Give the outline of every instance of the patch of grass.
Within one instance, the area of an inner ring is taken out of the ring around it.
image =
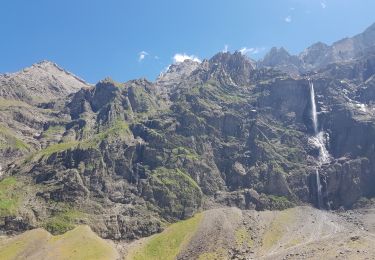
[[[128,124],[124,121],[118,120],[109,128],[93,136],[89,139],[81,141],[73,141],[63,142],[56,144],[51,145],[31,155],[25,159],[24,163],[27,163],[34,159],[38,159],[43,157],[50,156],[55,153],[65,151],[71,149],[77,148],[78,147],[83,149],[94,148],[98,148],[101,142],[102,141],[109,138],[119,138],[131,134]]]
[[[281,196],[267,195],[267,197],[269,200],[270,208],[274,210],[281,210],[293,207],[296,205],[294,203],[288,200],[288,198]]]
[[[103,140],[110,138],[114,138],[123,137],[131,134],[131,132],[129,128],[129,125],[124,121],[120,120],[116,120],[113,125],[109,128],[95,135],[88,140],[85,140],[80,143],[80,147],[85,149],[90,148],[97,148]]]
[[[161,168],[157,168],[154,172],[153,175],[160,179],[164,184],[169,185],[177,185],[179,180],[177,179],[180,179],[187,183],[190,187],[194,189],[198,192],[201,192],[199,185],[195,182],[195,180],[191,178],[188,174],[184,173],[182,170],[178,169],[173,170],[160,167]]]
[[[48,237],[48,233],[40,229],[36,229],[34,230],[28,231],[20,235],[10,239],[4,240],[0,240],[0,259],[6,260],[21,259],[24,251],[28,247],[34,243],[40,246],[40,242],[45,242]]]
[[[292,209],[288,209],[290,210],[286,210],[278,212],[275,218],[274,218],[265,234],[264,234],[262,242],[262,248],[266,251],[270,249],[282,238],[284,234],[284,230],[286,229],[288,224],[293,223],[295,220],[295,211]]]
[[[207,97],[208,97],[217,101],[235,103],[242,103],[246,102],[246,97],[245,95],[240,93],[236,90],[226,87],[221,86],[218,82],[212,81],[210,81],[206,84],[205,84],[201,90],[201,95]]]
[[[228,259],[228,254],[225,249],[221,248],[219,249],[218,249],[214,252],[209,252],[201,254],[198,258],[198,260],[224,260]]]
[[[172,150],[172,154],[176,156],[177,157],[183,158],[187,158],[193,160],[199,160],[199,155],[194,151],[186,147],[177,147]]]
[[[76,210],[71,209],[67,209],[63,211],[48,219],[46,223],[43,225],[45,229],[52,233],[53,234],[61,234],[73,229],[76,225],[77,221],[84,218],[85,214],[81,212]]]
[[[120,259],[114,247],[104,240],[100,238],[87,226],[79,226],[73,230],[58,236],[51,236],[49,233],[42,229],[36,229],[29,231],[10,239],[0,240],[0,259],[4,260],[19,259],[97,259],[101,260],[114,259]]]
[[[75,147],[80,143],[77,141],[72,141],[70,142],[65,142],[52,145],[49,146],[42,150],[37,153],[40,157],[49,156],[55,153],[64,151]]]
[[[0,182],[0,217],[3,216],[11,215],[15,214],[18,208],[21,198],[19,191],[19,186],[20,186],[16,178],[12,177],[7,177]]]
[[[187,220],[182,221],[171,225],[166,230],[159,234],[155,235],[148,241],[143,245],[141,247],[137,248],[130,252],[126,259],[133,260],[170,260],[175,259],[180,252],[183,247],[189,242],[196,231],[202,218],[202,214],[196,214],[195,216]]]
[[[106,241],[97,236],[88,226],[78,226],[78,227],[61,235],[54,237],[48,241],[48,247],[50,248],[47,254],[53,256],[51,259],[55,258],[68,259],[96,259],[100,260],[115,259],[119,259],[116,250]]]
[[[168,169],[163,167],[159,167],[153,171],[149,180],[149,184],[153,192],[153,197],[156,201],[157,205],[162,209],[165,214],[178,218],[182,218],[186,217],[185,209],[196,209],[200,206],[202,198],[202,193],[200,188],[198,185],[190,176],[179,169]]]
[[[0,98],[0,109],[3,109],[11,107],[30,107],[30,105],[22,101]]]
[[[13,148],[19,150],[28,150],[30,149],[29,145],[24,142],[20,139],[13,135],[9,129],[5,127],[0,125],[0,136],[4,137],[4,143],[0,145],[4,148],[8,148],[6,147]]]
[[[295,246],[301,243],[301,239],[299,238],[293,238],[286,246],[287,248]]]
[[[50,126],[47,130],[42,133],[43,137],[51,137],[52,135],[61,134],[65,131],[65,127],[60,125],[55,125],[57,126]]]
[[[254,242],[251,237],[248,231],[243,227],[241,228],[240,228],[235,231],[235,235],[237,247],[241,247],[245,246],[250,248],[253,246]]]

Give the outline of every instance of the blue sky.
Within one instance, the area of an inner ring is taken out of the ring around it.
[[[292,53],[297,53],[313,43],[321,41],[329,44],[344,37],[357,34],[375,22],[375,1],[371,0],[150,0],[65,0],[61,1],[45,0],[0,0],[0,73],[16,71],[44,59],[51,60],[93,84],[108,75],[120,82],[142,77],[152,80],[171,63],[184,58],[184,54],[199,59],[209,58],[226,47],[231,51],[242,49],[251,57],[257,59],[261,57],[273,46],[283,46]]]

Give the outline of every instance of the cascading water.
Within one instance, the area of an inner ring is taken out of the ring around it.
[[[318,135],[318,123],[317,112],[315,98],[315,93],[313,84],[310,80],[309,82],[310,92],[310,96],[312,109],[311,109],[313,124],[314,134],[315,136]]]
[[[328,162],[330,157],[325,145],[324,138],[324,133],[319,131],[318,119],[317,112],[315,97],[314,85],[310,80],[309,83],[310,90],[311,108],[311,113],[313,124],[314,136],[310,139],[314,144],[315,146],[319,148],[319,156],[318,167],[319,167],[324,163]],[[322,188],[320,180],[319,168],[316,169],[317,201],[317,205],[319,209],[322,205]]]

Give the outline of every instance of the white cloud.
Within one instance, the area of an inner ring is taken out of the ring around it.
[[[295,7],[293,7],[289,8],[290,11],[294,11],[295,9]]]
[[[257,54],[265,49],[264,47],[258,48],[259,47],[251,48],[244,47],[239,50],[241,53],[241,54],[245,55],[248,54]]]
[[[327,6],[325,2],[321,2],[321,6],[324,10]]]
[[[228,52],[228,50],[229,46],[226,44],[224,47],[223,51],[221,52],[226,53]]]
[[[139,60],[139,62],[143,61],[146,57],[146,56],[150,55],[145,51],[141,51],[139,54],[138,62]]]
[[[291,23],[292,22],[292,18],[289,14],[289,16],[285,17],[284,21],[288,23]]]
[[[201,62],[201,61],[197,56],[193,55],[188,55],[184,53],[185,54],[178,53],[176,54],[175,54],[173,58],[174,62],[174,63],[178,63],[183,62],[186,60],[192,60],[196,62]]]

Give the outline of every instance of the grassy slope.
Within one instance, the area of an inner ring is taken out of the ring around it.
[[[16,212],[19,203],[21,199],[21,196],[19,190],[19,184],[15,178],[13,177],[8,177],[0,181],[0,217],[6,215],[11,215]]]
[[[294,209],[287,209],[289,210],[280,211],[273,220],[264,235],[263,238],[262,245],[263,243],[263,249],[265,252],[277,244],[277,243],[282,237],[286,232],[285,230],[287,229],[289,224],[293,223],[295,220],[296,215],[296,210]]]
[[[195,216],[187,220],[182,221],[171,225],[166,230],[159,234],[152,236],[146,243],[139,247],[132,250],[125,259],[134,260],[142,260],[146,259],[151,260],[165,260],[174,259],[180,253],[183,248],[190,240],[196,231],[200,222],[202,218],[202,214],[196,214]]]
[[[62,259],[101,259],[105,260],[110,259],[117,259],[118,257],[117,251],[109,244],[104,240],[100,238],[87,226],[79,226],[73,230],[69,231],[62,235],[56,236],[51,235],[43,229],[37,229],[29,231],[10,239],[0,240],[0,259],[4,260],[23,259],[44,259],[46,260],[51,259],[55,260]]]

